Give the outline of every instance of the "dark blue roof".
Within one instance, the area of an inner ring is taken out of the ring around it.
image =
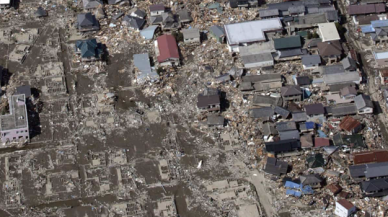
[[[81,57],[83,58],[98,57],[102,52],[101,46],[97,43],[96,39],[90,39],[86,40],[78,41],[76,42],[76,46],[81,52]]]

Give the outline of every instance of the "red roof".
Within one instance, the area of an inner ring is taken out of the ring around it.
[[[345,199],[342,199],[337,202],[345,208],[349,210],[353,208],[354,206],[352,203]]]
[[[353,161],[355,165],[359,164],[376,163],[387,162],[388,160],[388,151],[384,150],[377,150],[373,151],[368,151],[356,153],[353,154]]]
[[[361,125],[361,123],[357,120],[349,116],[348,116],[344,118],[339,125],[339,127],[343,130],[348,131],[346,132],[351,132],[355,129]]]
[[[315,140],[315,147],[323,147],[330,146],[330,140],[327,138],[316,137]]]
[[[157,58],[158,62],[164,62],[169,59],[172,58],[179,59],[179,54],[177,44],[175,38],[171,35],[162,35],[157,38],[158,47],[159,51],[159,55]]]

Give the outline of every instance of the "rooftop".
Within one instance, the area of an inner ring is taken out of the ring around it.
[[[302,47],[301,38],[298,34],[297,36],[293,36],[281,38],[274,39],[274,45],[276,50],[287,49],[298,48]]]
[[[288,85],[290,86],[285,86],[281,88],[281,95],[284,96],[301,95],[302,93],[301,88],[299,86],[295,85]]]
[[[338,41],[332,41],[330,42],[318,42],[317,45],[320,56],[324,57],[329,56],[334,56],[332,55],[338,56],[342,54],[343,49],[341,43]]]
[[[386,11],[385,6],[385,4],[369,4],[365,5],[352,5],[348,6],[348,11],[349,15],[358,15],[371,14],[375,14],[382,13]]]
[[[268,156],[267,161],[264,170],[266,172],[274,175],[278,175],[278,176],[282,174],[286,174],[288,169],[288,163],[283,161],[281,161],[275,158],[269,157]]]
[[[241,43],[245,43],[262,41],[266,40],[265,32],[279,30],[283,28],[282,24],[279,18],[275,18],[273,19],[257,20],[231,24],[228,24],[224,26],[229,45],[237,45]]]
[[[334,22],[332,23],[322,23],[318,24],[318,26],[321,38],[322,38],[322,42],[331,41],[341,40],[335,24]]]
[[[225,31],[223,27],[216,25],[210,27],[210,31],[216,36],[218,37],[222,37],[225,36]]]
[[[320,115],[325,113],[325,110],[322,104],[320,103],[315,103],[317,104],[313,104],[305,105],[305,110],[307,115]]]
[[[370,96],[364,95],[365,94],[361,94],[357,96],[354,99],[355,104],[357,108],[358,109],[362,109],[366,107],[373,108],[373,102],[371,100]]]
[[[352,203],[345,199],[341,199],[338,201],[337,202],[344,207],[349,210],[350,209],[354,207],[354,205]]]
[[[319,55],[305,55],[301,57],[302,59],[302,64],[307,66],[312,65],[316,65],[321,64],[321,59]]]
[[[177,44],[175,39],[174,36],[170,35],[162,35],[157,38],[158,47],[159,51],[159,55],[157,58],[158,62],[162,62],[166,61],[171,58],[179,59],[179,53]]]
[[[381,162],[387,162],[388,160],[388,151],[384,150],[375,150],[371,151],[367,151],[363,152],[353,153],[353,163],[356,164],[376,163]]]
[[[0,131],[4,131],[28,127],[28,120],[26,103],[26,99],[24,94],[19,94],[21,95],[14,95],[10,98],[9,105],[10,114],[8,114],[0,116]]]
[[[373,51],[374,58],[377,60],[383,59],[387,59],[388,57],[388,51]]]
[[[196,38],[200,38],[200,34],[199,29],[195,28],[191,28],[189,29],[185,29],[181,30],[185,39]]]
[[[158,11],[163,11],[165,10],[165,6],[162,4],[153,4],[155,5],[151,5],[149,8],[151,12]]]
[[[346,132],[351,132],[356,128],[360,126],[362,124],[357,120],[352,117],[348,116],[344,118],[343,119],[339,125],[339,127],[343,130],[348,131]]]

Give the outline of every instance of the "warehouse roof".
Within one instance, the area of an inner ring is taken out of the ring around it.
[[[241,43],[245,43],[262,41],[266,40],[265,32],[279,30],[283,28],[282,24],[279,18],[274,18],[272,19],[258,20],[238,23],[228,24],[224,26],[228,41],[228,45],[236,45]]]

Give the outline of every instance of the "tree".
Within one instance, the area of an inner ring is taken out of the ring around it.
[[[179,42],[180,42],[184,40],[183,35],[181,32],[174,31],[172,34],[178,43]]]
[[[318,33],[314,31],[314,32],[311,37],[314,38],[319,38],[319,37]]]
[[[313,36],[311,32],[309,30],[307,33],[307,39],[311,39]]]

